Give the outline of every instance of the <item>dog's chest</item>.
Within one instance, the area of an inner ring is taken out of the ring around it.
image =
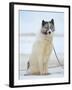
[[[38,41],[36,45],[37,45],[37,52],[41,57],[41,55],[45,56],[49,54],[51,52],[52,46],[52,41],[44,40],[40,40],[42,41]]]
[[[46,56],[51,50],[52,46],[52,42],[45,40],[44,40],[42,44],[43,44],[43,52]]]

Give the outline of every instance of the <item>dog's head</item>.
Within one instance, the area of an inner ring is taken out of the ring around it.
[[[53,34],[55,30],[54,21],[54,19],[51,19],[51,21],[46,21],[42,20],[42,25],[41,32],[43,35],[47,35],[48,36]]]

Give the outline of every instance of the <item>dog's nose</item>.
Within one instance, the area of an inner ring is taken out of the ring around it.
[[[50,30],[49,33],[50,34],[51,34]]]

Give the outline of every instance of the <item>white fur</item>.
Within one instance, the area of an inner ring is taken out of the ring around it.
[[[53,48],[52,43],[53,39],[52,41],[53,35],[52,34],[50,35],[44,35],[41,33],[40,32],[39,36],[34,44],[32,49],[32,53],[29,59],[30,67],[31,74],[40,74],[40,75],[44,74],[48,74],[48,62],[50,55],[52,51],[52,46]]]

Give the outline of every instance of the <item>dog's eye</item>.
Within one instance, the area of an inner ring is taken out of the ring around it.
[[[56,29],[51,30],[54,32],[55,30]]]
[[[50,29],[53,29],[54,26],[52,25],[51,24]]]
[[[50,29],[53,31],[55,31],[53,24],[52,26],[51,24]]]
[[[52,25],[51,24],[50,29],[54,29],[54,26]]]

